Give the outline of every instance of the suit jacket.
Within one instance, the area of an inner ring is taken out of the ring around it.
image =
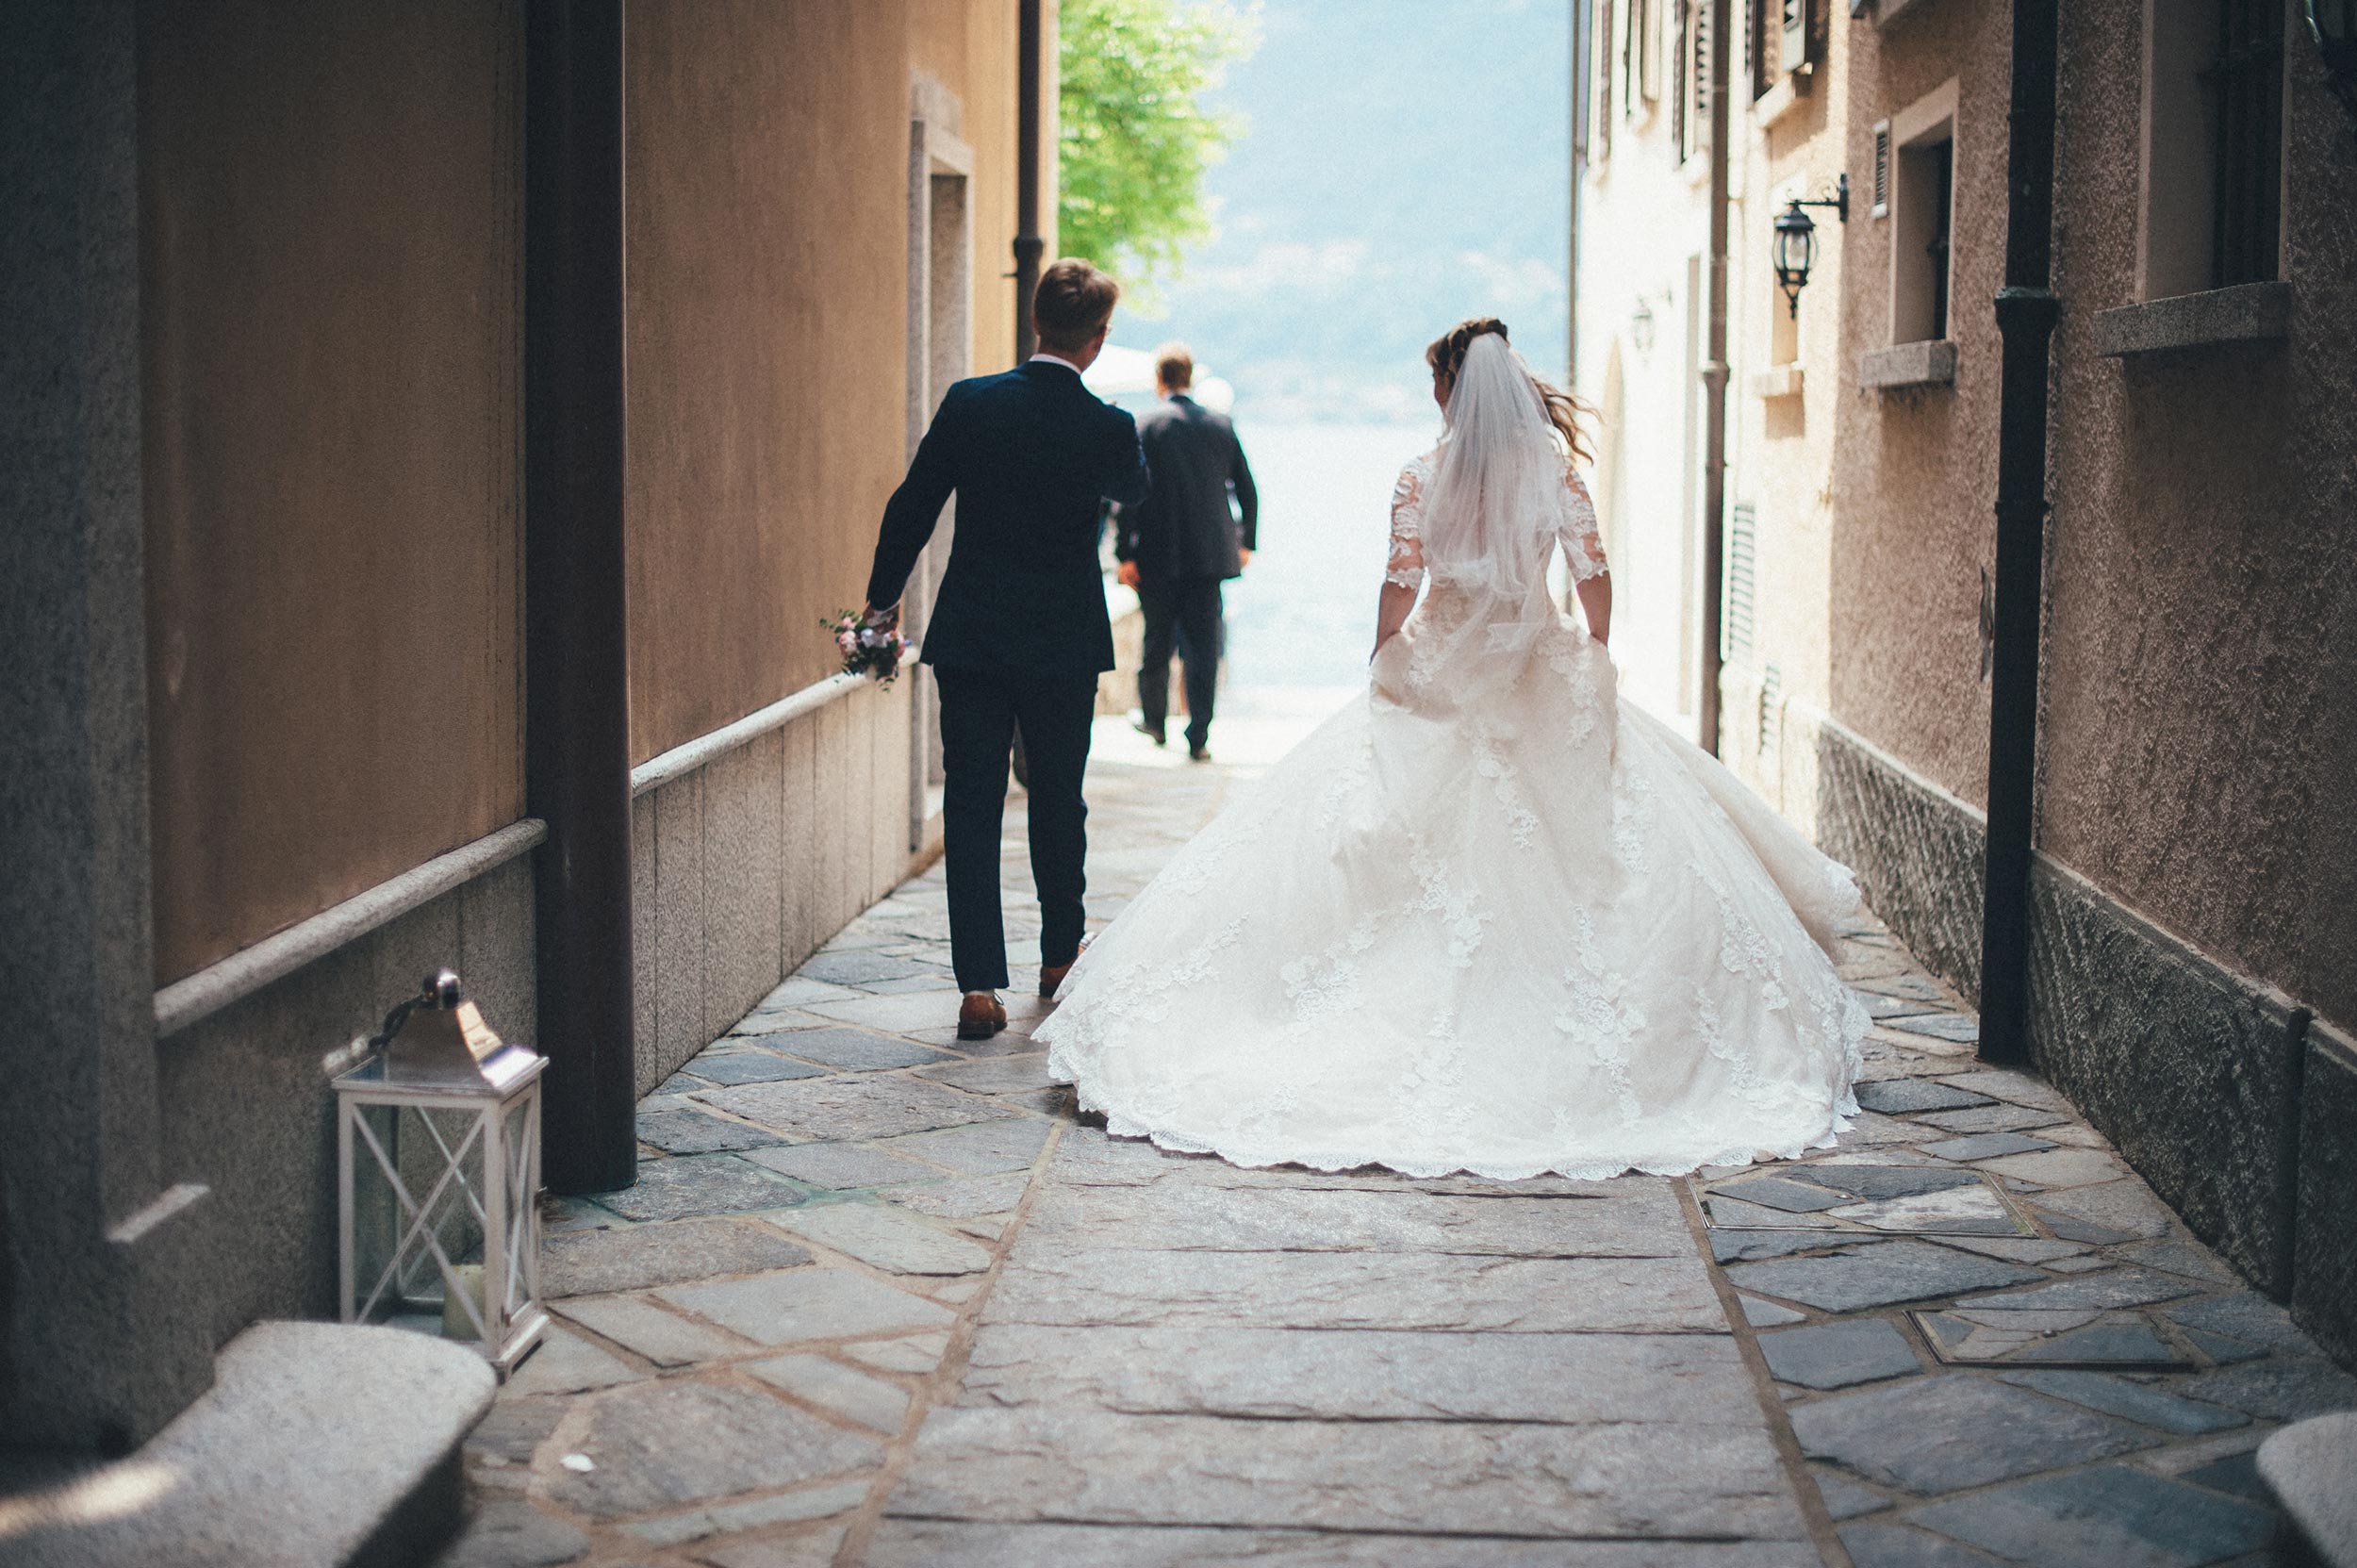
[[[1239,549],[1257,549],[1257,489],[1231,421],[1181,394],[1162,401],[1137,420],[1138,434],[1152,473],[1152,490],[1142,503],[1123,505],[1116,543],[1116,557],[1136,563],[1142,576],[1156,582],[1235,578],[1242,570]]]
[[[959,500],[948,567],[922,638],[925,663],[1103,672],[1115,667],[1097,546],[1101,500],[1128,503],[1144,498],[1150,482],[1130,415],[1101,401],[1065,366],[1035,359],[1007,372],[958,382],[950,388],[885,511],[867,590],[868,603],[882,608],[896,603],[951,493]]]

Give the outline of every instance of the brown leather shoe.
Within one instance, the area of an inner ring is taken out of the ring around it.
[[[957,1037],[962,1040],[988,1040],[1006,1028],[1007,1015],[1004,1007],[994,991],[966,992],[963,998],[958,1023]]]
[[[1077,962],[1080,953],[1085,952],[1093,937],[1084,935],[1073,959],[1060,966],[1043,966],[1040,971],[1039,995],[1044,999],[1052,999],[1061,984]]]

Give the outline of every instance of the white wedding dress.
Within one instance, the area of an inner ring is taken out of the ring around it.
[[[1831,1141],[1857,1110],[1851,1091],[1867,1018],[1827,957],[1835,921],[1856,904],[1854,883],[1708,755],[1617,696],[1607,651],[1558,608],[1545,585],[1547,557],[1558,546],[1577,579],[1604,570],[1592,505],[1550,437],[1503,339],[1476,338],[1450,401],[1451,437],[1404,470],[1393,499],[1391,582],[1429,590],[1374,662],[1370,689],[1327,721],[1202,832],[1085,951],[1037,1038],[1050,1048],[1049,1069],[1116,1133],[1254,1166],[1293,1163],[1331,1170],[1376,1164],[1414,1177],[1666,1174],[1797,1152]]]

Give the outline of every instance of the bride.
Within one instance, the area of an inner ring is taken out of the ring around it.
[[[1250,1165],[1385,1166],[1410,1176],[1604,1177],[1793,1155],[1834,1139],[1856,1110],[1851,1091],[1866,1016],[1828,959],[1835,921],[1856,904],[1854,883],[1714,760],[1617,696],[1607,647],[1610,596],[1591,503],[1571,463],[1580,451],[1573,400],[1531,375],[1494,319],[1464,322],[1426,351],[1447,429],[1398,479],[1370,685],[1198,835],[1085,951],[1038,1039],[1050,1046],[1049,1070],[1119,1134]],[[1585,613],[1585,631],[1557,608],[1548,569],[1558,548]]]

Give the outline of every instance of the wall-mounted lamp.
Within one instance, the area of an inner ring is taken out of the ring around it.
[[[2357,121],[2357,0],[2303,0],[2303,10],[2309,29],[2324,59],[2332,88],[2353,121]]]
[[[1796,319],[1799,291],[1805,287],[1816,257],[1815,223],[1803,208],[1813,206],[1835,208],[1841,223],[1846,223],[1849,213],[1849,188],[1846,173],[1838,176],[1833,196],[1811,199],[1792,198],[1774,221],[1773,258],[1777,280],[1788,300],[1789,311]]]
[[[1656,338],[1656,318],[1646,299],[1640,297],[1631,317],[1630,327],[1632,339],[1640,354],[1649,354]]]

